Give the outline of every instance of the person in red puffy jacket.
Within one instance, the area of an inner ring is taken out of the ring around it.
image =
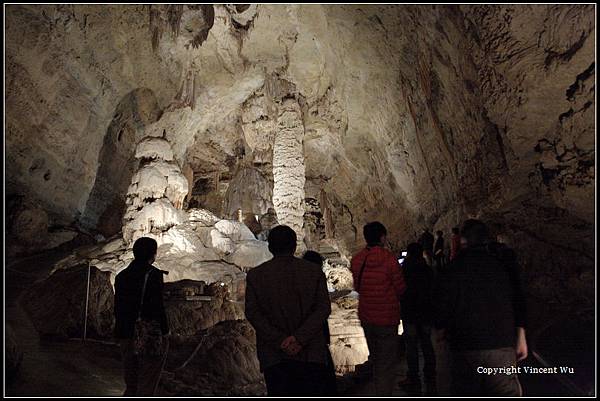
[[[384,248],[386,241],[387,231],[381,223],[373,222],[365,225],[363,231],[367,246],[353,257],[351,263],[355,289],[359,294],[359,318],[365,334],[369,351],[369,361],[372,365],[376,394],[378,396],[388,396],[392,394],[395,375],[394,366],[397,354],[398,338],[398,326],[400,322],[400,298],[406,289],[406,285],[397,259],[392,252]]]

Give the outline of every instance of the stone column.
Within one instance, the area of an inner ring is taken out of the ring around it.
[[[305,167],[303,149],[304,128],[301,109],[296,99],[287,98],[282,101],[279,112],[273,148],[273,174],[274,178],[273,197],[273,203],[279,224],[290,226],[297,233],[298,253],[305,251],[303,226],[305,209],[304,201],[305,195]]]

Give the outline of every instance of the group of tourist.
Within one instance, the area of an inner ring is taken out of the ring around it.
[[[426,394],[436,395],[436,355],[433,337],[445,340],[451,349],[452,395],[517,396],[523,393],[516,375],[480,375],[477,367],[515,366],[518,361],[527,357],[525,300],[519,277],[519,268],[514,252],[504,245],[492,241],[486,225],[479,220],[467,220],[460,231],[454,228],[448,260],[444,257],[443,233],[438,231],[436,241],[426,228],[417,242],[409,244],[401,265],[397,257],[387,246],[387,230],[380,222],[373,222],[364,226],[365,247],[351,259],[351,268],[355,290],[359,295],[358,314],[370,352],[364,367],[370,372],[376,396],[390,396],[396,384],[399,344],[398,330],[401,320],[406,348],[407,374],[400,384],[410,392],[421,391],[419,347],[424,355],[423,376]],[[257,354],[269,396],[332,396],[336,394],[335,369],[329,349],[329,332],[327,320],[331,312],[331,303],[322,266],[323,258],[314,251],[307,251],[302,259],[295,257],[297,237],[292,228],[282,225],[272,229],[268,236],[268,247],[274,258],[247,272],[245,315],[256,331]],[[157,243],[149,238],[139,238],[133,248],[135,260],[117,276],[115,283],[116,334],[121,341],[125,371],[126,395],[154,395],[168,348],[169,329],[162,301],[163,272],[152,266],[157,250]]]

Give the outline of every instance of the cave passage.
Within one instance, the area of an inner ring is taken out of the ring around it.
[[[522,295],[513,309],[526,310],[527,357],[516,366],[558,370],[552,375],[518,374],[524,396],[595,396],[596,243],[595,6],[588,4],[451,5],[261,4],[162,4],[158,5],[10,4],[5,6],[5,298],[6,396],[121,396],[125,390],[121,352],[114,335],[115,277],[134,262],[133,243],[144,236],[158,243],[154,266],[165,271],[163,295],[171,332],[170,349],[156,394],[162,396],[265,396],[266,383],[257,355],[256,327],[245,318],[248,273],[274,259],[267,239],[274,228],[285,224],[295,232],[297,259],[312,251],[319,253],[331,308],[326,324],[338,396],[372,396],[376,392],[364,318],[352,271],[366,247],[364,225],[381,221],[387,230],[382,248],[407,282],[412,279],[406,258],[412,243],[419,242],[436,286],[456,261],[461,240],[472,250],[465,233],[453,237],[453,230],[473,218],[487,225],[487,242],[511,255],[511,291]],[[414,328],[400,310],[401,322],[390,336],[399,349],[389,366],[394,396],[434,395],[408,370],[408,363],[431,364],[428,352],[411,353]],[[422,343],[434,339],[437,395],[451,395],[451,349],[434,328],[430,336],[420,329]],[[471,321],[502,320],[503,304],[499,303]],[[486,295],[501,297],[502,279],[495,280]],[[408,294],[430,292],[411,285]],[[436,238],[422,237],[425,228]]]

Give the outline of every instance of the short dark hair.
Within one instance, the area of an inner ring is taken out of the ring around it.
[[[288,226],[284,225],[279,225],[270,230],[268,237],[268,244],[269,250],[273,255],[292,254],[296,251],[297,242],[297,238],[296,234],[294,230]]]
[[[423,247],[418,243],[412,243],[408,245],[407,250],[407,258],[422,258],[423,256]]]
[[[320,267],[323,263],[323,258],[318,252],[310,250],[307,250],[303,256],[303,259],[308,261],[319,265]]]
[[[154,239],[147,237],[141,237],[135,241],[133,248],[133,252],[135,260],[145,261],[143,262],[149,261],[152,257],[156,255],[158,245]]]
[[[485,244],[489,242],[489,230],[485,223],[479,220],[473,219],[469,219],[464,222],[461,232],[463,236],[466,240],[468,246],[478,245]]]
[[[370,222],[364,226],[363,231],[364,237],[366,241],[368,246],[374,246],[379,244],[382,236],[387,235],[387,231],[385,227],[382,223],[378,222]]]
[[[452,233],[455,234],[460,234],[460,230],[459,227],[453,227],[452,229]]]
[[[438,234],[436,235],[443,236],[443,231],[439,230],[435,233]]]

